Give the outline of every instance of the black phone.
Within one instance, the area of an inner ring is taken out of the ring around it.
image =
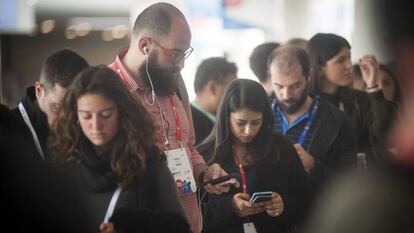
[[[215,185],[220,184],[232,183],[232,184],[236,183],[240,175],[236,173],[232,173],[234,174],[230,174],[216,178],[217,179],[210,180],[206,182],[205,181],[203,186],[209,184]]]
[[[253,194],[250,200],[251,203],[255,203],[271,200],[272,198],[272,191],[267,191],[263,192],[257,192],[253,193]]]

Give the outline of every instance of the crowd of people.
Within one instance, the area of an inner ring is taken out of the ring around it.
[[[68,49],[57,50],[44,61],[38,81],[30,87],[15,110],[1,105],[0,134],[1,163],[4,209],[9,214],[2,221],[4,227],[10,227],[13,232],[40,230],[44,232],[99,232],[103,233],[142,232],[214,232],[243,233],[284,232],[371,232],[409,232],[413,230],[409,209],[413,207],[413,187],[410,183],[414,164],[412,105],[412,93],[404,90],[402,82],[409,88],[414,85],[410,80],[410,55],[404,52],[414,47],[406,41],[405,50],[397,50],[402,57],[392,67],[379,63],[374,55],[364,55],[356,65],[351,63],[351,45],[344,37],[330,33],[317,33],[308,40],[293,38],[283,43],[269,42],[256,46],[249,58],[250,67],[259,81],[238,78],[236,64],[223,57],[213,57],[203,60],[197,68],[194,84],[196,99],[191,103],[181,74],[186,58],[192,54],[190,27],[183,13],[171,3],[156,3],[143,10],[136,19],[129,46],[116,55],[112,64],[92,66],[75,51]],[[392,216],[388,210],[396,210],[400,220],[384,224]],[[351,210],[359,213],[352,218]],[[369,217],[361,220],[364,213]]]

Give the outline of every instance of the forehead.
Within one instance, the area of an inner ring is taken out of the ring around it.
[[[254,120],[261,118],[262,118],[263,114],[264,113],[256,112],[252,111],[246,108],[243,108],[231,113],[231,117],[234,119],[241,120],[245,120],[249,121]]]
[[[179,18],[173,20],[171,26],[170,31],[167,37],[163,38],[162,41],[168,48],[174,48],[179,49],[183,51],[186,51],[191,45],[191,32],[188,24],[185,18]]]
[[[288,68],[283,68],[281,69],[277,64],[277,62],[272,62],[271,65],[270,69],[271,79],[274,84],[283,85],[290,85],[294,83],[305,81],[305,78],[303,74],[302,68],[298,62],[294,64]]]
[[[79,110],[96,111],[98,111],[105,108],[114,107],[115,103],[111,100],[100,94],[84,94],[77,99],[77,106]]]
[[[47,89],[47,94],[48,98],[57,102],[61,102],[60,101],[66,93],[68,89],[64,88],[58,84],[57,84],[52,88]]]
[[[351,52],[352,51],[348,48],[347,47],[343,47],[335,56],[328,61],[328,62],[332,60],[336,59],[343,56],[350,56]]]

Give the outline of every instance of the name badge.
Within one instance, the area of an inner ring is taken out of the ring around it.
[[[250,223],[244,223],[243,225],[244,229],[244,233],[257,233],[256,229],[253,222],[248,222]]]
[[[179,194],[191,193],[196,191],[196,185],[195,181],[188,157],[185,148],[179,148],[177,149],[169,150],[165,151],[167,158],[168,166],[173,176],[176,183],[177,189]]]

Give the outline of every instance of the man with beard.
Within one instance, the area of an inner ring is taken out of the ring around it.
[[[309,76],[310,71],[308,55],[306,51],[299,47],[291,45],[285,45],[273,51],[269,57],[268,62],[268,67],[276,98],[272,105],[272,109],[275,116],[275,130],[280,133],[287,136],[294,145],[305,169],[308,173],[316,189],[317,189],[337,172],[351,165],[355,164],[356,157],[354,139],[352,134],[350,122],[344,113],[329,104],[317,96],[312,96],[308,94]]]
[[[191,46],[191,34],[189,26],[182,12],[173,5],[166,3],[156,3],[143,10],[137,18],[134,25],[130,47],[120,52],[110,67],[118,73],[128,88],[152,115],[160,131],[155,136],[160,142],[166,153],[169,167],[177,184],[187,184],[186,189],[178,189],[181,200],[193,232],[200,232],[200,210],[197,204],[195,185],[218,177],[226,174],[217,163],[207,166],[203,158],[193,146],[195,140],[190,105],[184,83],[180,75],[180,71],[184,66],[184,60],[190,55],[193,50]],[[209,184],[204,187],[209,192],[218,194],[229,191],[229,186],[213,185]],[[139,119],[137,119],[137,127],[139,127]]]

